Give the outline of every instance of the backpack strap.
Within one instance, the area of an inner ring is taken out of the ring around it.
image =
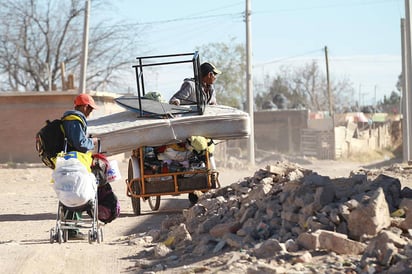
[[[75,114],[70,114],[61,118],[62,123],[60,125],[61,131],[62,131],[65,138],[66,138],[66,135],[63,124],[63,121],[78,121],[83,125],[81,126],[85,127],[85,121],[79,116]],[[73,147],[71,143],[67,140],[67,144],[68,146]]]
[[[64,116],[62,119],[62,121],[72,121],[76,120],[81,122],[83,126],[85,126],[85,122],[83,120],[80,116],[73,114],[69,114],[71,115]]]

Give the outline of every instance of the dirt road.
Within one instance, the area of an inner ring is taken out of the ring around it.
[[[127,173],[127,160],[118,163],[123,177],[122,180],[112,183],[113,189],[118,196],[121,204],[121,214],[119,218],[103,227],[104,235],[104,241],[100,244],[88,244],[87,240],[70,241],[59,245],[58,243],[50,244],[49,239],[49,229],[54,227],[58,202],[50,183],[51,170],[45,167],[0,168],[1,187],[0,198],[0,268],[2,273],[136,273],[136,256],[151,244],[145,242],[143,237],[133,237],[135,241],[129,241],[130,237],[134,235],[142,236],[151,229],[158,228],[164,219],[179,213],[190,205],[186,195],[174,196],[163,196],[159,212],[152,212],[146,203],[142,203],[142,215],[136,217],[133,213],[130,200],[126,195],[126,190],[124,180]],[[316,171],[320,174],[335,177],[347,177],[350,171],[357,168],[360,164],[331,161],[307,161],[302,166]],[[220,180],[223,185],[227,185],[254,174],[259,167],[247,168],[236,170],[220,169]]]

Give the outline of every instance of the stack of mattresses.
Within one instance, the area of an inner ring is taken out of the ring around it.
[[[184,141],[191,136],[203,136],[209,138],[221,140],[247,138],[250,133],[250,120],[248,114],[237,109],[221,105],[215,106],[207,106],[203,115],[199,115],[194,113],[181,115],[173,118],[150,118],[140,117],[137,112],[125,111],[90,120],[87,132],[101,139],[104,151],[109,155],[128,152],[141,146],[156,146]]]

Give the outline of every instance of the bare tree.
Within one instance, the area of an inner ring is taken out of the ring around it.
[[[329,102],[326,78],[315,60],[300,67],[294,69],[286,66],[280,68],[279,74],[275,76],[269,91],[265,92],[261,92],[257,98],[258,108],[264,108],[263,104],[273,103],[277,104],[276,99],[279,95],[284,96],[288,103],[288,108],[300,108],[304,107],[314,111],[325,111],[329,109]],[[331,80],[331,89],[334,103],[333,110],[338,111],[350,105],[350,97],[353,93],[353,87],[351,83],[347,78],[339,81],[335,81]]]
[[[62,87],[61,81],[62,73],[72,73],[79,77],[82,47],[85,0],[54,1],[50,0],[1,0],[0,5],[0,70],[1,90],[30,91],[47,91],[50,84]],[[87,77],[87,85],[89,89],[96,89],[102,85],[113,86],[117,84],[122,69],[129,69],[136,55],[132,50],[136,46],[137,28],[129,29],[123,24],[114,24],[108,25],[109,22],[98,22],[90,27],[89,36],[89,53]],[[99,1],[93,1],[92,13],[103,4]],[[63,63],[65,70],[61,71]]]

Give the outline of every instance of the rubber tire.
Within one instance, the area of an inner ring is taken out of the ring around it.
[[[50,243],[53,244],[55,242],[56,238],[56,236],[54,228],[50,229]]]
[[[98,228],[97,232],[98,242],[99,243],[103,242],[103,230],[102,228]]]
[[[198,196],[193,193],[189,193],[188,195],[189,201],[190,201],[192,205],[196,204],[198,200]]]
[[[91,244],[92,244],[93,240],[92,230],[89,230],[88,233],[88,243]]]
[[[63,240],[63,232],[60,228],[60,230],[58,230],[57,235],[58,239],[58,243],[61,244],[62,244]]]
[[[134,214],[138,217],[141,213],[141,207],[140,198],[131,197],[131,201]],[[128,172],[128,180],[129,182],[133,180],[135,178],[134,175],[132,158],[129,159]],[[131,187],[133,192],[133,194],[140,194],[140,187],[139,182],[134,182]]]
[[[63,231],[63,241],[66,242],[68,241],[69,230],[67,229]]]
[[[150,207],[152,211],[156,211],[159,210],[160,205],[161,197],[160,195],[156,196],[151,196],[148,198],[148,202]]]

